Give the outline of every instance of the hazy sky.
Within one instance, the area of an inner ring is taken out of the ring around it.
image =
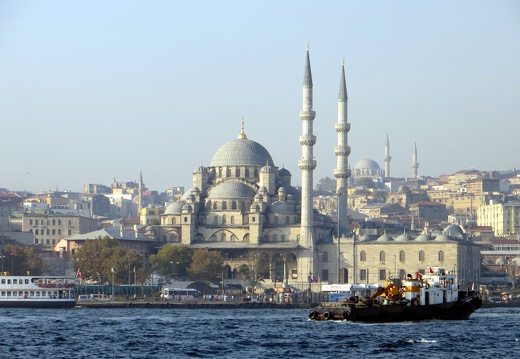
[[[0,186],[13,190],[69,189],[77,192],[86,183],[110,184],[114,177],[119,181],[137,180],[141,169],[147,187],[161,191],[174,186],[191,187],[192,171],[201,164],[208,166],[218,147],[239,136],[241,116],[245,116],[246,136],[267,148],[276,165],[292,172],[294,186],[302,182],[297,164],[302,152],[297,138],[301,133],[302,86],[306,47],[309,42],[314,86],[315,132],[318,139],[313,151],[318,164],[314,179],[332,176],[336,163],[333,148],[336,144],[337,101],[342,58],[345,59],[349,106],[351,167],[366,156],[382,165],[387,132],[391,142],[391,176],[410,176],[413,147],[417,142],[420,175],[436,176],[474,167],[481,170],[520,168],[520,2],[516,1],[84,1],[4,1],[0,1],[0,113],[1,133]]]

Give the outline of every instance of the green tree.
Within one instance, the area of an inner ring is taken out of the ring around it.
[[[326,191],[334,193],[336,192],[336,180],[331,178],[327,176],[328,177],[322,178],[317,182],[316,188],[317,190]]]
[[[362,177],[364,178],[360,178],[356,181],[355,186],[363,186],[367,188],[375,188],[375,183],[371,178],[367,177]]]
[[[377,191],[374,193],[373,200],[380,203],[385,203],[387,198],[387,192]]]
[[[168,280],[173,279],[188,279],[188,267],[191,265],[192,261],[193,250],[184,245],[165,244],[157,254],[151,256],[151,260],[154,270],[163,278]]]
[[[211,282],[216,282],[220,281],[222,271],[224,263],[224,258],[218,252],[214,251],[209,251],[201,249],[198,249],[193,252],[192,262],[188,269],[188,273],[191,280],[203,280]]]
[[[84,280],[100,283],[106,283],[111,282],[114,277],[114,284],[127,284],[130,277],[130,282],[133,282],[133,268],[136,268],[136,277],[138,273],[141,281],[143,274],[148,272],[143,266],[143,259],[141,255],[134,251],[124,251],[121,247],[118,240],[113,238],[105,237],[92,240],[87,240],[83,246],[74,253],[73,260],[75,270],[80,270]],[[140,283],[144,283],[145,280]]]
[[[3,270],[8,272],[12,275],[27,275],[28,273],[31,275],[39,275],[43,273],[45,269],[43,261],[38,255],[33,248],[14,245],[6,245],[4,248],[4,254],[2,257]]]

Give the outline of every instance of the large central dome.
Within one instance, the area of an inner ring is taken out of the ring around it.
[[[216,167],[221,166],[265,166],[267,164],[274,167],[273,161],[268,151],[263,146],[256,142],[245,138],[239,138],[225,144],[218,149],[211,160],[210,166]]]

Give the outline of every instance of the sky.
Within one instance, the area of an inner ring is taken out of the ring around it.
[[[192,171],[201,164],[207,167],[218,147],[238,137],[243,115],[247,137],[263,145],[270,153],[276,166],[290,170],[293,186],[302,183],[297,163],[302,154],[298,139],[301,133],[302,88],[306,49],[309,44],[314,90],[314,132],[317,138],[313,153],[318,163],[313,181],[332,176],[337,161],[332,148],[337,144],[337,103],[342,60],[345,64],[349,102],[348,106],[350,167],[367,156],[382,166],[387,134],[390,141],[392,177],[410,177],[415,142],[418,150],[419,175],[438,176],[466,169],[501,170],[520,168],[520,1],[304,1],[31,1],[5,0],[0,2],[0,186],[12,190],[42,191],[52,189],[79,191],[88,183],[110,185],[114,178],[119,181],[137,181],[141,170],[146,187],[160,191],[176,186],[192,187]]]

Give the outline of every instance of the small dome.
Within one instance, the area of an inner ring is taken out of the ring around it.
[[[181,214],[182,209],[184,205],[184,202],[174,202],[170,204],[169,204],[165,210],[164,214],[169,215],[167,214],[172,215]]]
[[[197,187],[192,187],[192,188],[185,192],[182,196],[180,200],[181,201],[185,201],[187,200],[190,195],[191,197],[191,192],[195,190],[195,189],[199,190],[198,189]]]
[[[421,242],[423,242],[431,240],[431,237],[429,235],[422,233],[424,234],[419,235],[415,240]]]
[[[195,173],[207,173],[207,171],[206,167],[205,167],[201,165],[195,169],[194,172]]]
[[[395,239],[395,241],[400,242],[406,242],[412,240],[412,237],[409,235],[405,233],[404,233],[400,235]]]
[[[461,228],[458,226],[454,224],[452,224],[445,228],[442,233],[453,239],[464,239],[465,236]]]
[[[187,204],[185,204],[182,208],[183,211],[189,211],[193,210],[193,207],[191,205]]]
[[[386,233],[382,235],[375,241],[382,242],[387,242],[395,240],[391,237],[391,236]]]
[[[367,158],[364,159],[358,162],[357,163],[354,168],[355,169],[368,169],[374,171],[378,171],[380,170],[380,166],[376,162],[372,160],[367,157]]]
[[[440,234],[433,239],[436,241],[449,241],[450,239],[447,235],[443,234]]]
[[[260,211],[261,209],[260,205],[257,203],[252,203],[251,207],[250,205],[250,210],[253,211]]]
[[[294,206],[285,202],[278,201],[273,203],[269,206],[268,211],[270,213],[294,213]]]
[[[279,178],[280,177],[290,177],[291,175],[291,174],[287,169],[283,168],[278,171]]]
[[[207,199],[231,199],[252,198],[257,194],[252,188],[245,184],[240,182],[225,182],[211,189]]]
[[[216,152],[213,157],[210,164],[211,167],[228,166],[265,166],[266,162],[270,166],[274,166],[274,163],[268,151],[263,146],[256,142],[245,138],[239,138],[229,142],[220,147]]]

